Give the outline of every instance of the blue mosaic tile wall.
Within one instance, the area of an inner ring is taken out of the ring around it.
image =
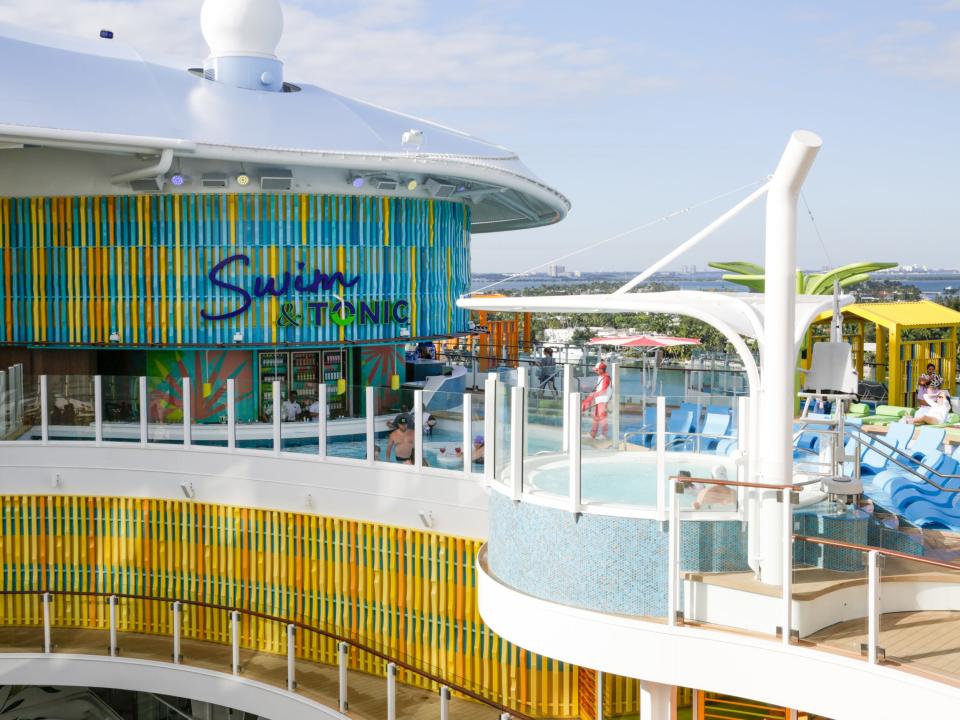
[[[666,616],[666,561],[668,534],[659,521],[592,515],[575,516],[569,512],[526,503],[516,503],[496,491],[490,494],[490,525],[487,554],[490,571],[503,583],[531,595],[560,603],[604,612],[655,617]],[[746,534],[738,521],[685,521],[681,529],[681,568],[686,571],[710,572],[747,570]]]

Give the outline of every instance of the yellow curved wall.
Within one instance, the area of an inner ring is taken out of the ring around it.
[[[483,542],[415,530],[298,513],[251,509],[187,501],[69,496],[2,496],[0,546],[3,562],[0,589],[87,591],[144,595],[208,602],[252,610],[343,631],[444,676],[482,685],[490,695],[528,714],[562,717],[579,716],[577,667],[531,654],[504,641],[483,625],[476,604],[475,556]],[[167,602],[122,601],[118,628],[133,632],[170,634],[172,615]],[[106,628],[108,615],[103,599],[75,597],[56,598],[54,612],[56,625]],[[229,643],[227,612],[186,608],[183,621],[184,636]],[[242,645],[266,651],[284,652],[285,626],[243,617]],[[42,614],[37,597],[5,596],[2,620],[7,624],[41,624]],[[333,643],[311,633],[299,640],[303,657],[332,664],[337,660]],[[382,675],[382,663],[354,652],[350,657],[354,668]]]

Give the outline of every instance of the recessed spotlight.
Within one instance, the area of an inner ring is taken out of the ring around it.
[[[170,179],[172,185],[179,187],[185,184],[185,178],[181,173],[177,173],[172,175]]]
[[[241,173],[236,176],[236,181],[239,186],[245,186],[249,185],[250,181],[250,177],[245,173]]]
[[[410,179],[406,184],[406,188],[411,192],[416,190],[418,186],[418,182],[414,179]]]
[[[353,187],[358,189],[363,187],[365,183],[364,178],[360,176],[356,176],[351,179],[351,183]]]

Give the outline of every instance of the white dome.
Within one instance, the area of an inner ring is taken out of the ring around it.
[[[283,14],[278,0],[205,0],[201,12],[201,26],[204,37],[210,49],[212,57],[244,56],[275,57],[275,49],[281,38],[283,30]]]

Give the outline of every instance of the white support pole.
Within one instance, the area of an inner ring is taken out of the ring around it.
[[[603,710],[604,686],[604,675],[602,671],[596,671],[595,702],[595,720],[603,720],[604,714]]]
[[[48,381],[48,376],[45,374],[40,376],[40,403],[41,425],[41,441],[45,444],[49,442],[49,404]]]
[[[109,608],[109,656],[114,657],[118,654],[117,639],[117,607],[119,599],[116,595],[112,595],[108,598]]]
[[[236,403],[235,378],[227,378],[227,448],[233,450],[236,446]]]
[[[567,441],[569,449],[568,463],[569,475],[569,511],[576,514],[582,512],[582,474],[581,461],[582,457],[581,446],[581,436],[579,424],[570,426]],[[571,416],[578,416],[581,401],[579,392],[570,393],[567,399],[567,410]]]
[[[472,470],[472,439],[473,435],[472,431],[473,395],[468,392],[463,393],[462,414],[462,437],[463,459],[463,469],[465,477],[470,477]]]
[[[765,228],[765,291],[761,378],[763,396],[758,420],[762,438],[759,446],[761,478],[764,483],[791,485],[793,472],[792,435],[796,357],[795,338],[796,266],[796,217],[799,192],[823,141],[814,134],[806,131],[797,131],[792,134],[769,184]],[[779,584],[784,576],[782,542],[786,535],[780,528],[783,516],[778,510],[776,492],[766,492],[761,505],[762,546],[761,581],[768,584]],[[784,627],[784,634],[789,641],[789,627]]]
[[[736,434],[737,450],[741,457],[746,460],[749,451],[748,434],[748,420],[749,404],[747,396],[737,397],[737,415]],[[748,469],[745,462],[739,462],[737,466],[737,480],[741,482],[748,482]],[[745,506],[749,488],[738,487],[738,508],[742,513]],[[748,556],[750,555],[748,548]]]
[[[172,603],[173,619],[173,664],[181,664],[181,635],[182,613],[182,606],[181,601],[177,600]]]
[[[517,369],[517,387],[520,389],[523,400],[521,430],[522,428],[521,463],[528,455],[528,449],[527,447],[529,435],[528,430],[528,421],[529,403],[527,402],[530,379],[527,366],[519,365]]]
[[[577,408],[576,413],[571,415],[569,403],[569,396],[573,389],[574,380],[573,366],[565,363],[563,366],[563,377],[562,381],[563,403],[562,409],[563,415],[563,451],[567,452],[569,448],[568,444],[570,435],[570,427],[575,418],[579,418],[579,408]]]
[[[102,395],[102,376],[96,374],[93,378],[94,382],[94,407],[95,429],[95,444],[100,445],[103,441],[103,418]]]
[[[271,385],[272,389],[272,423],[273,451],[275,455],[279,455],[281,450],[282,442],[281,428],[282,416],[281,382],[278,380],[274,380]]]
[[[8,421],[9,415],[9,399],[7,391],[7,371],[0,369],[0,438],[5,438],[7,434],[9,425]]]
[[[495,480],[496,456],[502,449],[497,447],[496,437],[497,417],[497,377],[495,373],[489,373],[484,383],[484,479],[486,484],[492,484]],[[500,419],[501,423],[505,421],[504,417]]]
[[[192,444],[191,421],[192,423],[191,392],[192,394],[190,377],[182,377],[182,397],[183,419],[183,444],[186,448]]]
[[[782,589],[782,641],[784,645],[791,645],[792,617],[793,543],[792,502],[792,489],[788,487],[782,491],[782,515],[780,524],[783,530],[783,535],[781,539]]]
[[[148,441],[148,409],[147,378],[140,375],[138,385],[139,409],[140,433],[140,445],[145,446]]]
[[[293,693],[296,689],[296,680],[295,676],[296,668],[296,624],[290,623],[287,627],[287,690]]]
[[[510,455],[510,468],[511,496],[514,501],[520,501],[523,489],[523,426],[525,391],[523,387],[511,387],[511,406],[510,429],[511,436]]]
[[[414,436],[415,445],[414,450],[414,466],[419,470],[423,465],[423,445],[424,431],[423,390],[414,390],[414,405],[413,409],[414,419],[414,427],[415,431]]]
[[[341,713],[345,713],[348,709],[347,688],[347,642],[340,642],[338,646],[338,708]]]
[[[50,592],[45,592],[42,597],[43,611],[43,650],[44,654],[50,654],[52,650],[51,637],[51,615],[50,608],[52,600],[52,596]]]
[[[396,667],[395,663],[391,662],[386,666],[387,684],[387,720],[396,720]]]
[[[677,625],[677,618],[679,607],[679,555],[681,522],[680,515],[679,492],[674,482],[668,480],[669,485],[668,552],[667,574],[668,572],[667,622],[669,626]]]
[[[376,447],[376,429],[375,424],[376,416],[375,397],[374,388],[370,386],[365,387],[365,433],[366,443],[365,448],[367,464],[373,464],[375,459]]]
[[[440,687],[440,720],[449,720],[449,707],[451,694],[449,688],[445,687]]]
[[[610,366],[611,387],[612,393],[611,400],[609,404],[610,416],[610,435],[614,449],[619,449],[620,433],[620,419],[621,415],[620,400],[621,391],[620,380],[620,368],[619,363],[613,362]]]
[[[657,396],[656,401],[655,444],[656,454],[657,500],[658,513],[661,520],[667,519],[668,511],[667,505],[670,496],[669,479],[666,472],[666,401],[664,396]]]
[[[676,720],[677,706],[677,690],[676,686],[640,680],[640,719],[645,720]]]
[[[867,552],[868,578],[868,662],[875,665],[878,661],[878,649],[881,609],[881,580],[879,562],[880,553],[874,549]]]
[[[321,382],[318,388],[318,455],[322,458],[326,457],[327,412],[327,393],[326,384]]]
[[[239,626],[240,616],[240,612],[236,610],[230,612],[231,622],[231,656],[232,674],[236,676],[240,674],[240,630]]]

